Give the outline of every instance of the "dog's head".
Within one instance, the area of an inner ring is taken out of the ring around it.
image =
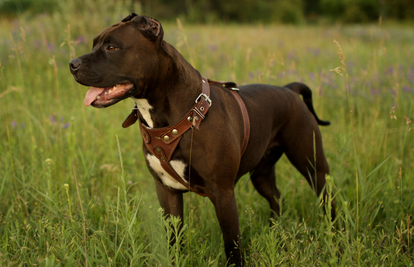
[[[133,13],[118,23],[106,29],[94,38],[92,51],[88,53],[70,61],[70,70],[75,80],[79,83],[86,86],[91,86],[85,97],[85,105],[101,108],[107,107],[131,96],[138,98],[144,97],[146,88],[144,81],[149,79],[153,76],[157,69],[158,53],[162,45],[163,31],[161,24],[156,20],[149,17],[137,15]]]

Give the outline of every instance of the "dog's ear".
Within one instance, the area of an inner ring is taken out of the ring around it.
[[[163,30],[161,24],[156,20],[146,16],[138,16],[130,18],[135,21],[136,21],[137,24],[139,29],[144,36],[152,40],[157,42],[157,43],[162,41],[163,37]],[[131,15],[130,16],[134,15],[134,13]]]
[[[131,21],[135,16],[139,16],[135,13],[133,13],[124,18],[121,22],[126,22]]]

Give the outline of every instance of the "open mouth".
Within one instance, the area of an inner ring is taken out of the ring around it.
[[[132,95],[132,91],[134,87],[134,84],[130,83],[124,84],[118,84],[114,86],[110,87],[101,88],[97,87],[91,87],[88,91],[85,96],[84,103],[87,107],[91,105],[95,107],[106,107],[115,103]]]

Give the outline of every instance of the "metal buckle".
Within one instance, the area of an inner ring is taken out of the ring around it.
[[[210,107],[211,107],[212,103],[212,101],[206,94],[202,93],[197,97],[196,101],[195,99],[195,103],[197,103],[199,101],[201,97],[204,97],[207,102],[208,102]]]

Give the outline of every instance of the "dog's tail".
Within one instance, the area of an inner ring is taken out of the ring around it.
[[[319,119],[313,107],[312,100],[312,92],[310,88],[306,85],[302,83],[294,82],[295,83],[290,83],[284,86],[285,87],[293,91],[298,94],[302,95],[303,96],[303,100],[312,114],[313,114],[318,124],[324,126],[330,125],[330,121],[323,121]]]

